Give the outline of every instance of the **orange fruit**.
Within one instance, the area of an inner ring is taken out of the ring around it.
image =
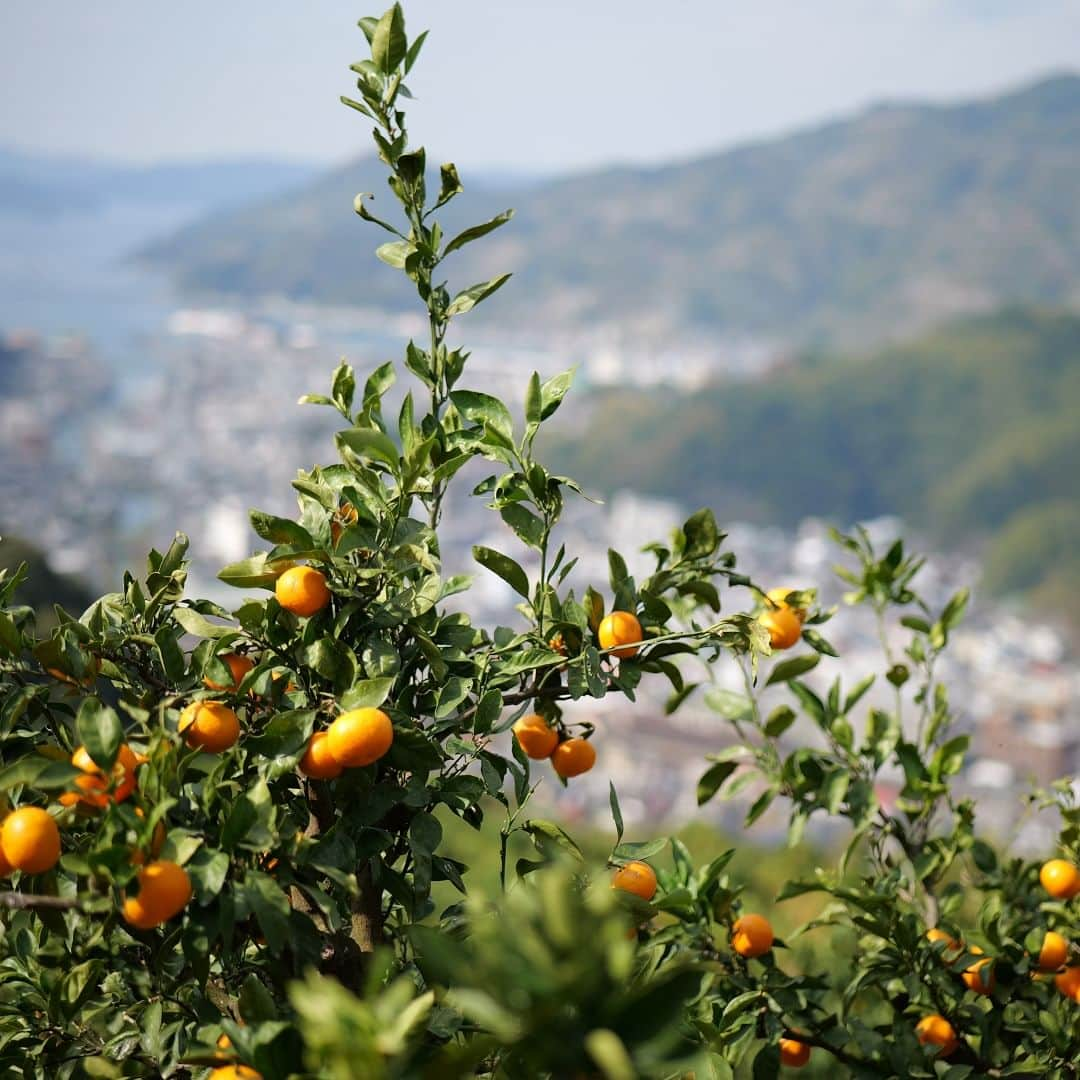
[[[322,610],[330,603],[331,597],[324,574],[311,566],[295,566],[286,570],[277,578],[275,586],[275,595],[282,608],[302,617],[310,616]]]
[[[640,623],[633,613],[622,611],[614,611],[603,618],[598,629],[598,640],[602,650],[612,650],[612,655],[622,659],[635,656],[638,651],[637,643],[641,643],[643,635]],[[621,649],[616,646],[626,646]]]
[[[210,1080],[262,1080],[262,1074],[245,1065],[237,1064],[232,1064],[213,1069],[210,1075]]]
[[[305,776],[315,779],[334,779],[342,773],[343,767],[334,757],[331,751],[328,732],[320,731],[312,734],[298,768]]]
[[[1041,883],[1050,896],[1056,899],[1068,899],[1080,892],[1080,872],[1074,864],[1062,859],[1053,859],[1044,864],[1040,871],[1039,877]]]
[[[745,914],[734,922],[731,941],[734,949],[743,958],[757,957],[768,951],[773,945],[774,935],[771,925],[765,917],[757,914]]]
[[[962,947],[961,943],[944,931],[936,927],[928,930],[926,936],[932,945],[941,942],[945,943],[939,954],[944,961],[950,964],[954,962],[957,954],[961,951]]]
[[[136,771],[140,763],[138,756],[125,744],[121,744],[112,771],[115,786],[112,793],[108,793],[109,783],[84,746],[79,746],[72,755],[71,764],[86,774],[75,779],[75,784],[83,794],[65,793],[59,799],[63,805],[71,805],[76,802],[99,807],[107,806],[112,801],[121,802],[130,797],[137,785]]]
[[[780,1058],[781,1064],[793,1068],[802,1068],[808,1063],[811,1049],[809,1045],[792,1038],[781,1038],[779,1042]]]
[[[337,717],[328,728],[328,745],[330,753],[339,765],[346,767],[361,767],[369,765],[383,757],[391,747],[393,740],[393,727],[389,716],[379,708],[366,707],[348,711]]]
[[[531,714],[523,717],[514,724],[513,731],[518,743],[525,754],[530,758],[539,760],[549,758],[552,754],[559,742],[558,732],[548,724],[544,718],[538,714]]]
[[[12,868],[31,874],[41,873],[53,868],[59,859],[61,847],[59,829],[53,817],[40,807],[23,807],[14,811],[6,817],[0,830],[0,846],[7,864]]]
[[[990,957],[976,962],[965,969],[961,977],[965,985],[974,992],[987,995],[993,992],[996,981],[993,964]],[[969,952],[976,955],[982,955],[984,950],[974,945],[969,948]]]
[[[794,611],[787,607],[782,607],[776,610],[768,610],[760,616],[759,621],[768,631],[770,639],[770,644],[773,650],[782,650],[790,648],[796,644],[800,639],[802,631],[802,622]]]
[[[801,590],[790,587],[778,587],[770,590],[766,593],[767,609],[772,610],[787,609],[792,611],[801,622],[805,620],[807,613],[805,608],[790,606],[786,601],[787,594]]]
[[[146,929],[162,924],[175,916],[187,905],[192,895],[191,881],[185,870],[175,863],[165,860],[159,860],[148,864],[138,872],[139,890],[137,896],[125,898],[122,913],[126,921],[137,928]]]
[[[9,863],[6,857],[3,853],[2,845],[0,845],[0,878],[7,877],[14,871],[14,867]]]
[[[1070,966],[1055,977],[1054,981],[1057,988],[1062,994],[1074,1000],[1080,1001],[1080,966]]]
[[[657,890],[657,878],[655,872],[648,863],[641,861],[632,861],[617,869],[613,876],[612,887],[635,895],[646,901],[651,901]]]
[[[232,686],[227,686],[216,683],[205,677],[203,681],[207,688],[216,691],[237,691],[243,679],[254,667],[254,662],[247,656],[234,653],[227,653],[220,658],[228,667],[232,676]]]
[[[569,778],[583,774],[592,768],[596,760],[596,750],[587,740],[580,738],[569,738],[560,743],[551,754],[551,761],[554,769],[560,777]]]
[[[957,1048],[957,1040],[955,1032],[952,1026],[945,1018],[938,1014],[931,1014],[921,1019],[916,1026],[916,1034],[920,1043],[924,1045],[939,1046],[936,1056],[947,1057]]]
[[[1069,943],[1063,936],[1053,931],[1046,931],[1038,959],[1038,965],[1041,971],[1055,971],[1063,967],[1067,959],[1069,948]]]
[[[180,715],[178,729],[183,734],[188,745],[212,753],[222,752],[235,744],[239,738],[240,728],[236,713],[222,703],[211,701],[198,701],[185,706]]]

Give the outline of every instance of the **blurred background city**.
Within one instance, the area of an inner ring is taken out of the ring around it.
[[[864,522],[882,544],[901,534],[930,557],[918,584],[936,604],[964,584],[975,596],[945,673],[975,749],[963,780],[986,827],[1019,844],[1037,846],[1045,835],[1023,800],[1031,785],[1074,774],[1080,754],[1080,489],[1080,8],[1056,3],[825,0],[817,5],[684,3],[491,4],[414,0],[407,17],[440,39],[417,85],[412,130],[436,161],[452,154],[467,187],[450,223],[516,207],[512,224],[450,265],[462,285],[513,270],[513,283],[462,325],[473,353],[466,384],[519,401],[529,375],[577,367],[576,387],[546,451],[600,503],[572,507],[563,538],[586,552],[576,576],[603,585],[608,545],[631,553],[703,504],[713,507],[744,572],[765,586],[818,587],[826,604],[842,600],[826,525]],[[340,32],[358,12],[342,2],[284,7],[196,2],[166,11],[129,0],[80,8],[7,0],[0,15],[5,91],[0,110],[0,564],[32,562],[31,600],[77,609],[181,530],[193,537],[191,594],[235,602],[215,571],[255,549],[248,508],[289,514],[295,470],[333,457],[333,416],[295,403],[303,392],[322,392],[342,355],[361,372],[400,354],[419,328],[401,279],[371,255],[380,238],[351,212],[357,191],[389,199],[362,120],[336,104],[363,39]],[[671,717],[646,689],[636,706],[593,707],[605,767],[551,797],[564,817],[602,817],[613,778],[629,821],[681,821],[695,814],[693,790],[706,758],[728,740],[727,724],[697,696]],[[443,554],[448,572],[474,572],[473,608],[488,627],[515,621],[511,591],[469,562],[473,543],[507,548],[513,538],[479,498],[451,505]],[[827,630],[842,659],[825,658],[808,681],[852,684],[881,663],[874,625],[842,608]],[[753,791],[706,813],[735,831]],[[753,596],[741,589],[724,595],[726,610],[749,609]],[[741,686],[738,669],[719,667],[719,688]],[[780,814],[757,834],[781,843]]]

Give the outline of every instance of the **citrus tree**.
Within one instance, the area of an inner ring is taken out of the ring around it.
[[[390,235],[376,254],[414,284],[429,332],[404,347],[406,390],[393,416],[387,398],[401,370],[387,362],[359,381],[346,363],[334,371],[329,393],[303,399],[339,412],[338,462],[298,473],[296,518],[251,511],[262,551],[220,572],[242,594],[234,611],[187,595],[184,536],[77,618],[62,610],[46,637],[17,598],[22,572],[0,578],[0,876],[0,1064],[10,1077],[574,1077],[775,1076],[782,1066],[848,1076],[1076,1075],[1079,958],[1073,954],[1079,813],[1066,787],[1052,796],[1065,820],[1060,857],[1042,867],[1002,859],[973,833],[974,807],[951,792],[966,750],[935,667],[965,604],[960,595],[935,614],[912,589],[919,566],[898,543],[879,557],[863,533],[840,539],[858,564],[843,571],[885,631],[898,608],[910,643],[897,655],[883,632],[892,707],[866,707],[873,680],[819,694],[804,677],[834,650],[820,629],[830,617],[809,589],[759,589],[739,572],[710,511],[695,512],[669,540],[649,546],[655,570],[639,581],[612,550],[607,583],[577,583],[574,553],[554,541],[565,499],[579,489],[539,461],[534,444],[570,389],[571,372],[529,380],[517,409],[469,385],[468,352],[450,339],[451,324],[500,289],[508,275],[459,289],[444,276],[451,255],[508,222],[510,211],[448,236],[439,213],[463,188],[452,163],[433,170],[407,137],[402,102],[425,35],[409,41],[398,5],[360,24],[371,55],[354,66],[359,98],[342,100],[369,120],[397,209],[375,215],[370,195],[357,196],[355,212]],[[703,690],[720,662],[742,666],[747,693],[704,692],[738,742],[717,754],[698,784],[699,803],[757,785],[748,827],[775,802],[790,815],[792,844],[814,814],[846,820],[851,838],[833,867],[786,886],[775,901],[817,892],[826,902],[800,936],[828,942],[806,965],[773,933],[772,912],[747,910],[725,853],[701,866],[672,838],[626,839],[616,791],[610,788],[614,835],[607,867],[589,864],[564,828],[530,813],[534,788],[603,767],[574,703],[619,694],[631,707],[642,680],[670,683],[670,711]],[[514,626],[481,628],[466,614],[468,578],[442,574],[438,539],[443,508],[463,484],[506,524],[504,550],[474,547],[478,572],[498,575],[519,598]],[[470,894],[469,867],[449,852],[443,825],[455,818],[478,829],[495,814],[500,896]],[[757,699],[761,688],[786,688],[791,700],[767,712]],[[879,797],[881,776],[904,777],[895,806]]]

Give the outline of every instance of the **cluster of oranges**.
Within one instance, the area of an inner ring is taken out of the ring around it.
[[[543,716],[534,713],[522,717],[513,726],[514,735],[523,752],[530,758],[536,760],[550,759],[554,769],[559,776],[565,779],[580,775],[590,770],[596,762],[596,752],[590,741],[577,737],[561,738],[558,730],[548,724]]]
[[[1047,930],[1044,935],[1037,960],[1038,973],[1054,974],[1055,987],[1065,996],[1080,1003],[1080,965],[1066,966],[1070,949],[1069,940],[1053,930]],[[1062,859],[1053,859],[1043,865],[1039,875],[1042,886],[1054,900],[1068,900],[1080,894],[1080,870],[1072,863]],[[951,1023],[939,1014],[931,1014],[920,1020],[915,1029],[920,1044],[938,1047],[936,1056],[946,1058],[959,1046],[959,1039]],[[976,961],[963,970],[961,978],[967,988],[976,993],[990,995],[995,985],[993,961],[988,957]],[[942,943],[940,953],[944,962],[951,967],[965,950],[965,945],[937,927],[928,930],[926,937],[933,944]],[[966,951],[978,957],[984,951],[977,946],[969,946]]]
[[[763,955],[772,948],[775,938],[772,927],[768,919],[759,914],[747,913],[736,919],[732,926],[731,943],[733,950],[745,960]],[[658,884],[656,873],[646,861],[634,860],[619,866],[613,874],[611,887],[632,894],[647,902],[651,902],[657,892]],[[809,1062],[811,1047],[793,1036],[779,1039],[780,1060],[783,1065],[794,1068],[801,1068]]]
[[[393,741],[393,728],[391,718],[379,708],[364,707],[343,712],[332,722],[327,730],[316,732],[311,736],[299,766],[302,773],[311,779],[335,779],[347,768],[368,766],[383,757],[389,750]]]
[[[594,766],[596,759],[595,749],[587,739],[578,737],[565,737],[540,714],[533,713],[520,718],[513,727],[514,736],[522,750],[530,759],[539,760],[549,759],[556,773],[564,780],[586,773]],[[634,613],[616,610],[604,617],[597,630],[597,639],[601,649],[620,659],[629,658],[637,655],[644,631]],[[554,650],[565,655],[566,648],[561,635],[557,635],[550,643]]]

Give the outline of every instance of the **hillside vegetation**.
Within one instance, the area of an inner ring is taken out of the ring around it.
[[[951,324],[918,339],[867,355],[801,364],[757,383],[721,385],[686,396],[622,392],[595,398],[592,414],[562,445],[563,465],[595,490],[629,487],[715,506],[722,520],[743,516],[790,525],[811,514],[843,523],[892,512],[950,542],[981,534],[989,538],[988,581],[996,591],[1029,590],[1053,582],[1052,593],[1080,583],[1080,554],[1076,542],[1080,517],[1080,316],[1015,308]]]
[[[1078,300],[1080,245],[1080,76],[1062,75],[990,100],[948,106],[884,105],[810,130],[659,168],[620,167],[538,183],[525,189],[480,189],[466,172],[466,198],[448,214],[448,227],[515,206],[516,219],[488,242],[455,255],[456,273],[478,282],[510,268],[519,279],[488,316],[518,328],[612,323],[666,337],[702,327],[782,339],[857,342],[902,338],[942,317],[988,310],[1006,301],[1069,303]],[[358,228],[336,228],[358,191],[375,192],[374,212],[392,203],[373,158],[357,161],[288,196],[256,203],[242,211],[219,214],[156,245],[146,256],[169,270],[184,288],[240,294],[277,294],[324,302],[402,307],[408,295],[396,276],[357,258]]]

